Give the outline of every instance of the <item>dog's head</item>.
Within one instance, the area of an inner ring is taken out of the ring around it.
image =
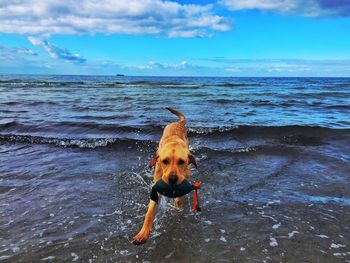
[[[159,149],[151,161],[149,166],[153,167],[157,162],[162,171],[162,177],[163,181],[169,184],[179,184],[185,179],[185,175],[188,170],[188,165],[193,164],[197,169],[197,165],[194,156],[190,152],[186,146],[186,145],[179,143],[170,143]]]

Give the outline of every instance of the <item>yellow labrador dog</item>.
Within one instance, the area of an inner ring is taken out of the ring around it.
[[[189,142],[187,136],[187,131],[185,126],[186,122],[185,116],[181,113],[171,108],[166,108],[171,112],[179,117],[179,121],[168,124],[164,129],[162,137],[160,141],[158,149],[151,161],[149,167],[151,168],[155,166],[155,168],[153,180],[155,184],[160,178],[166,183],[172,185],[181,184],[184,179],[189,179],[191,170],[191,164],[196,165],[195,159],[189,150]],[[149,237],[152,227],[155,214],[158,206],[156,202],[152,200],[150,200],[142,228],[133,240],[133,244],[138,245],[145,243]],[[178,208],[182,207],[184,201],[184,197],[179,197],[174,199],[174,206]]]

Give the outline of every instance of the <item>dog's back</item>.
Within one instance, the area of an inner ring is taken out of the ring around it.
[[[165,108],[167,109],[172,113],[179,117],[179,121],[170,123],[164,128],[163,135],[161,139],[159,144],[160,146],[163,144],[172,137],[178,137],[183,140],[188,145],[187,130],[185,126],[186,124],[186,118],[182,113],[171,108]]]

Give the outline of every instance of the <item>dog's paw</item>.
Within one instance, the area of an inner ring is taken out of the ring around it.
[[[140,231],[133,239],[132,243],[135,245],[141,245],[143,244],[148,240],[149,234],[144,231]]]

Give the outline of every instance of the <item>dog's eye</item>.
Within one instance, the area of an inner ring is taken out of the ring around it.
[[[164,159],[163,161],[162,159],[162,163],[167,165],[168,163],[169,165],[169,160],[168,159]]]
[[[182,165],[186,162],[184,160],[180,159],[179,158],[178,163],[180,165]]]

